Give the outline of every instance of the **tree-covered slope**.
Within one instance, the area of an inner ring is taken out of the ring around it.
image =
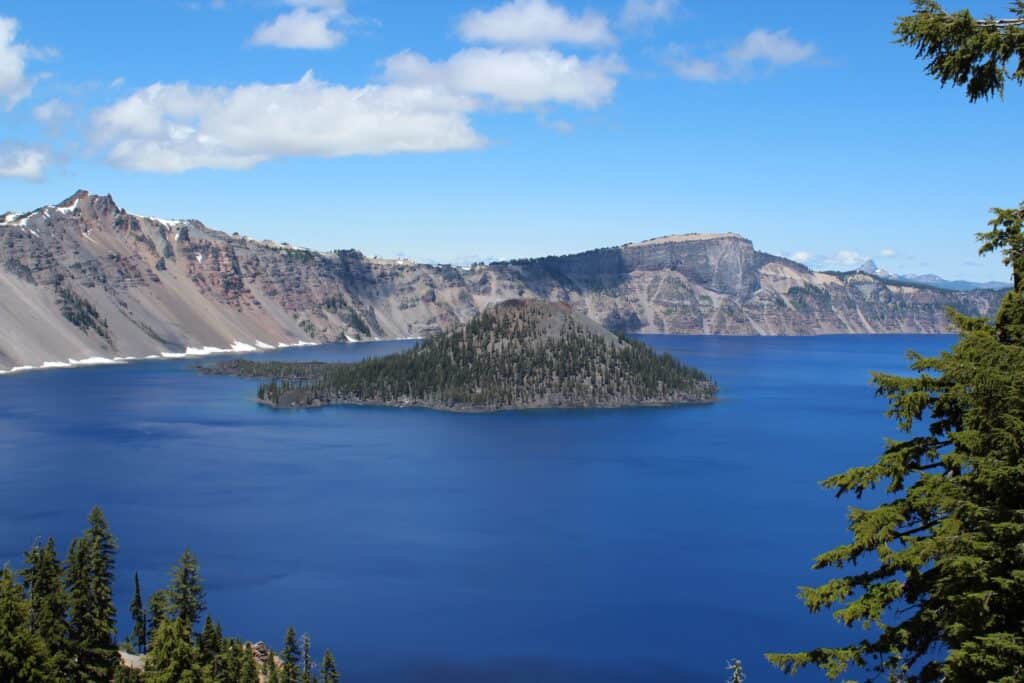
[[[708,402],[713,399],[717,387],[701,371],[685,366],[667,354],[659,355],[642,342],[619,337],[564,305],[532,300],[513,300],[492,306],[466,324],[437,335],[400,354],[349,364],[288,363],[236,361],[220,366],[220,371],[271,379],[258,390],[261,401],[280,407],[349,403],[413,405],[452,410],[496,410],[549,407],[600,407]]]

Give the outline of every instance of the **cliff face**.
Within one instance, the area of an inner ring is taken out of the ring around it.
[[[687,334],[798,334],[906,332],[931,333],[948,330],[944,309],[948,305],[970,315],[990,315],[998,304],[1000,292],[956,292],[889,282],[864,273],[830,274],[812,272],[799,264],[755,251],[751,242],[735,234],[673,236],[573,255],[499,263],[465,269],[366,258],[354,250],[320,253],[213,231],[197,221],[171,221],[133,215],[118,207],[111,198],[80,192],[57,205],[21,215],[0,215],[0,369],[85,359],[180,354],[188,348],[265,348],[294,343],[423,336],[467,320],[493,302],[526,297],[559,301],[611,328],[636,332]]]

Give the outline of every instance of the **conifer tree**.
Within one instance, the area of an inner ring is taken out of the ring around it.
[[[239,683],[259,683],[259,677],[254,654],[252,649],[248,644],[242,647],[242,657],[240,669]]]
[[[817,557],[814,567],[841,570],[841,575],[817,587],[801,589],[801,598],[812,612],[831,610],[842,624],[864,626],[866,635],[852,644],[768,657],[787,673],[815,665],[833,680],[854,667],[872,676],[913,683],[994,681],[1001,683],[1024,682],[1024,473],[1024,206],[1017,209],[996,209],[989,231],[979,234],[982,253],[1001,252],[1014,275],[1013,289],[1005,298],[994,323],[951,313],[960,338],[952,350],[931,359],[911,354],[914,378],[875,374],[878,393],[889,400],[889,414],[909,437],[888,442],[878,462],[828,478],[823,484],[841,496],[884,490],[885,501],[871,508],[851,508],[849,518],[852,541]],[[1024,0],[1012,3],[1013,19],[976,19],[968,12],[946,13],[935,0],[915,0],[916,13],[899,21],[896,31],[901,43],[918,47],[918,56],[928,60],[927,71],[943,83],[965,86],[970,101],[1001,94],[1006,80],[1024,81]],[[864,570],[850,574],[848,568],[865,563]],[[1015,72],[1007,64],[1017,58]]]
[[[328,648],[324,653],[321,668],[321,674],[323,683],[339,683],[340,677],[334,658],[330,650]]]
[[[313,662],[311,654],[311,640],[309,634],[303,634],[302,639],[302,672],[301,679],[302,683],[312,683],[313,679]]]
[[[20,572],[28,595],[30,610],[30,624],[33,631],[41,637],[46,646],[51,667],[54,671],[66,673],[70,664],[67,617],[63,581],[63,572],[52,536],[45,545],[35,544],[25,555],[25,568]]]
[[[192,642],[192,634],[188,623],[180,618],[163,620],[153,636],[152,642],[146,662],[146,675],[147,683],[202,683],[202,671],[197,648]]]
[[[130,611],[133,622],[133,628],[131,633],[130,642],[136,653],[143,654],[146,652],[147,640],[147,618],[145,609],[143,604],[138,573],[134,573],[134,593],[130,608]]]
[[[223,636],[220,626],[208,615],[205,620],[204,627],[199,637],[199,648],[201,661],[205,664],[211,663],[217,655],[221,653],[223,648]]]
[[[69,630],[75,656],[75,677],[81,680],[110,681],[119,662],[115,640],[116,632],[115,628],[116,612],[113,601],[114,564],[117,545],[101,510],[97,506],[89,513],[89,525],[82,537],[73,542],[69,553],[66,579],[68,584]]]
[[[296,633],[293,627],[289,627],[286,632],[284,646],[281,653],[281,657],[283,661],[282,672],[283,683],[299,683],[299,676],[300,650]]]
[[[172,571],[172,579],[168,594],[171,610],[175,617],[184,621],[191,633],[195,628],[202,613],[206,609],[205,594],[199,572],[199,566],[196,557],[190,550],[186,549],[183,553],[178,563]]]
[[[264,667],[265,680],[269,683],[281,683],[282,679],[280,670],[275,660],[274,652],[270,650]]]
[[[56,678],[57,673],[51,669],[44,640],[30,628],[30,603],[24,598],[22,586],[15,581],[14,572],[5,564],[0,571],[0,681],[16,683],[48,683]]]
[[[168,617],[168,613],[170,609],[168,594],[165,589],[160,589],[151,594],[148,603],[149,624],[147,629],[149,638],[151,639],[160,626]]]

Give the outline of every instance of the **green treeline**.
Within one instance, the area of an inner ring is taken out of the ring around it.
[[[261,643],[252,644],[224,636],[220,624],[207,614],[200,630],[199,625],[207,606],[197,558],[187,549],[171,572],[168,586],[154,591],[144,604],[138,574],[134,578],[134,593],[130,608],[132,627],[128,641],[118,645],[113,590],[115,561],[118,545],[100,508],[91,510],[86,531],[72,542],[65,560],[59,559],[54,539],[36,543],[25,553],[23,569],[16,572],[5,564],[0,572],[0,681],[7,683],[48,683],[52,681],[138,683],[338,683],[338,668],[329,649],[319,664],[313,661],[309,636],[302,636],[301,645],[294,629],[289,628],[281,652],[275,653]]]
[[[710,401],[717,388],[703,372],[680,363],[669,354],[658,354],[642,342],[614,336],[585,318],[537,303],[516,308],[506,305],[486,311],[462,327],[432,337],[406,352],[356,363],[300,363],[233,361],[220,368],[222,372],[271,379],[257,390],[260,400],[276,405],[303,405],[340,402],[425,405],[444,408],[511,409],[520,407],[630,405]]]

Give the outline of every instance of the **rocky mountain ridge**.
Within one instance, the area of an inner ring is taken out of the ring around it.
[[[110,198],[80,191],[58,204],[26,213],[0,215],[0,370],[150,357],[171,357],[335,341],[422,337],[466,321],[491,304],[517,297],[558,301],[614,330],[642,333],[770,335],[866,333],[933,333],[947,331],[946,305],[972,315],[991,315],[1002,295],[996,291],[955,292],[888,281],[866,273],[817,273],[793,261],[756,251],[750,241],[735,233],[670,236],[570,255],[517,260],[463,268],[369,258],[354,250],[318,252],[213,230],[195,220],[167,220],[130,214]]]

